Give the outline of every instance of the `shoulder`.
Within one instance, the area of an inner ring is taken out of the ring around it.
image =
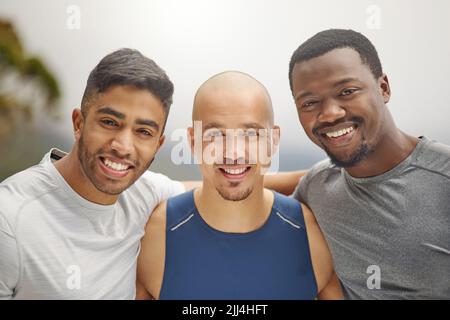
[[[125,191],[120,196],[121,201],[132,203],[136,210],[136,212],[142,212],[142,219],[146,222],[150,214],[156,207],[160,203],[169,197],[184,191],[184,187],[180,182],[172,180],[163,174],[157,173],[150,171],[146,171]]]
[[[433,140],[429,140],[425,138],[421,138],[424,139],[423,144],[418,151],[412,161],[412,165],[419,168],[432,172],[439,174],[449,179],[450,179],[450,146],[437,142]]]
[[[307,179],[302,179],[302,180],[311,182],[312,181],[318,178],[326,178],[332,175],[341,173],[341,168],[337,167],[333,164],[329,158],[327,158],[317,163],[311,167],[305,177]]]
[[[153,172],[148,170],[147,170],[136,180],[133,186],[136,188],[145,190],[154,193],[160,188],[165,187],[166,184],[174,181],[170,179],[170,178],[162,174]]]
[[[170,179],[169,177],[163,174],[154,172],[147,170],[136,181],[133,186],[135,189],[151,193],[152,195],[160,200],[159,202],[177,194],[179,194],[185,191],[184,185],[180,182],[175,180]]]
[[[0,183],[0,215],[14,227],[17,216],[27,205],[31,204],[35,201],[39,201],[41,197],[57,189],[57,185],[52,176],[45,167],[45,164],[39,164],[17,173]]]
[[[277,215],[281,215],[280,219],[287,220],[292,223],[294,223],[293,227],[301,227],[305,228],[305,224],[302,215],[302,210],[301,203],[295,199],[291,197],[286,196],[277,192],[274,192],[275,197],[273,207]]]
[[[166,220],[167,201],[164,201],[157,205],[151,214],[146,226],[146,231],[145,229],[146,236],[149,235],[153,235],[156,230],[154,229],[165,229],[166,221]]]
[[[333,178],[341,176],[341,169],[333,164],[329,158],[321,161],[310,168],[305,176],[301,178],[293,194],[293,197],[302,202],[308,203],[308,194],[314,187],[318,188],[322,188],[323,184]]]
[[[274,207],[277,212],[281,214],[285,217],[291,218],[304,227],[311,225],[317,224],[316,220],[312,212],[309,207],[293,198],[275,192],[275,198]]]
[[[144,247],[154,247],[156,243],[160,243],[160,239],[164,238],[166,226],[166,208],[167,202],[165,201],[156,206],[150,216],[145,227],[145,233],[143,237],[141,242]]]

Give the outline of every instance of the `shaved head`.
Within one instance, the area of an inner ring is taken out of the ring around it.
[[[279,142],[279,127],[275,125],[271,99],[267,90],[261,83],[248,74],[236,71],[227,71],[213,76],[203,83],[199,88],[195,96],[192,116],[194,125],[188,129],[190,144],[194,154],[200,160],[200,169],[202,174],[204,190],[208,192],[214,192],[210,196],[218,195],[222,198],[229,201],[242,201],[251,195],[254,189],[263,190],[263,174],[270,166],[272,156]]]
[[[245,110],[240,110],[239,106],[246,103],[252,104],[256,103],[263,113],[266,113],[271,124],[274,122],[271,98],[266,88],[257,80],[251,76],[245,73],[237,71],[227,71],[215,75],[204,82],[199,88],[195,96],[194,101],[192,117],[193,121],[198,120],[202,120],[202,112],[205,107],[211,104],[220,104],[225,108],[231,109],[236,112],[245,112]]]

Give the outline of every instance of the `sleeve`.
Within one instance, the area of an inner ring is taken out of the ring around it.
[[[156,203],[159,203],[169,198],[185,192],[184,184],[179,181],[173,180],[166,176],[162,174],[148,171],[143,175],[144,182],[152,184],[155,193]]]
[[[309,173],[300,179],[299,183],[291,196],[292,197],[298,201],[303,203],[308,204],[307,193],[308,186],[310,179],[310,175]]]
[[[12,299],[19,277],[19,264],[17,244],[16,239],[8,223],[0,211],[0,300],[5,300]]]
[[[309,192],[313,186],[312,183],[314,179],[315,182],[315,176],[320,173],[329,168],[330,168],[331,164],[329,157],[317,163],[311,168],[310,168],[305,176],[301,178],[299,183],[295,189],[291,197],[295,198],[298,201],[310,206],[308,196]]]

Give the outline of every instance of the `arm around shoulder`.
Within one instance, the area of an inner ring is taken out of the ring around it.
[[[307,171],[305,170],[299,170],[301,171],[283,172],[272,174],[266,174],[264,177],[264,187],[270,189],[274,190],[282,194],[287,195],[291,195],[294,191],[296,187],[299,183],[301,178],[306,175]]]

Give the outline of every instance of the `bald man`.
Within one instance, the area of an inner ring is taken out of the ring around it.
[[[201,85],[194,99],[193,118],[195,125],[188,130],[192,150],[199,161],[204,185],[195,190],[170,199],[157,207],[148,222],[138,262],[138,299],[150,296],[156,299],[288,299],[341,298],[341,291],[333,270],[332,261],[327,245],[311,212],[307,207],[292,199],[264,188],[264,172],[270,165],[270,158],[276,149],[279,141],[279,129],[274,123],[271,99],[265,87],[251,76],[238,72],[225,72],[214,76]],[[262,149],[267,149],[266,158],[261,155]],[[199,128],[200,132],[195,132],[193,128]]]

